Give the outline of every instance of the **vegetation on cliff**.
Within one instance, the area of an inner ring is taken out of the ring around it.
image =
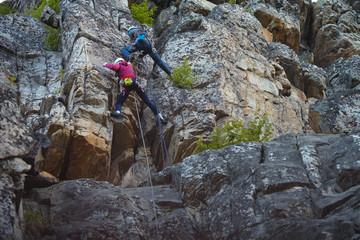
[[[130,6],[130,8],[133,14],[133,18],[143,24],[146,24],[151,27],[154,20],[152,17],[155,10],[156,12],[157,8],[158,7],[154,7],[150,9],[149,8],[147,1],[148,0],[143,0],[141,4],[137,4],[135,3]]]
[[[229,145],[236,144],[244,142],[254,141],[263,143],[271,139],[274,129],[274,124],[269,122],[269,118],[267,113],[261,114],[259,108],[255,113],[254,120],[250,121],[245,124],[241,120],[237,119],[232,120],[228,121],[221,127],[215,127],[214,131],[210,136],[208,140],[204,140],[202,136],[197,142],[197,153],[210,149],[219,149]]]
[[[49,6],[51,8],[59,14],[60,10],[59,6],[60,0],[42,0],[39,6],[38,7],[35,3],[29,8],[31,9],[25,9],[25,10],[24,14],[30,16],[31,16],[39,20],[41,19],[41,14],[45,7],[45,6]],[[60,26],[56,29],[53,28],[45,24],[45,28],[50,31],[50,35],[44,38],[45,49],[48,50],[53,51],[57,51],[59,48],[61,44],[62,38]]]

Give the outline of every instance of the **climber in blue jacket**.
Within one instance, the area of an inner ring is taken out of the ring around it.
[[[128,46],[124,47],[121,51],[121,52],[127,60],[129,60],[130,54],[137,51],[141,51],[144,53],[140,56],[142,57],[147,54],[153,59],[156,64],[169,75],[173,74],[172,73],[170,69],[168,67],[162,60],[156,50],[151,40],[146,31],[135,27],[130,27],[128,30],[128,35],[130,38],[131,44]]]

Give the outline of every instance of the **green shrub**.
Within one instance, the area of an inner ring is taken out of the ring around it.
[[[52,0],[46,1],[48,0],[42,0],[39,6],[38,6],[35,4],[34,3],[31,7],[30,5],[30,9],[25,9],[25,10],[24,14],[30,16],[31,16],[39,20],[40,20],[41,16],[41,14],[45,6],[47,5],[57,12],[58,13],[60,13],[60,9],[59,6],[60,0]]]
[[[5,5],[1,5],[0,8],[0,15],[5,15],[15,13],[17,13],[17,10],[16,9],[12,9],[8,4],[3,4]]]
[[[157,7],[153,7],[152,9],[149,9],[148,5],[147,0],[143,0],[141,4],[137,4],[135,3],[130,6],[130,8],[133,14],[133,18],[143,24],[146,24],[151,27],[154,19],[150,16],[152,16],[154,11],[156,11]]]
[[[60,0],[48,0],[47,3],[47,5],[59,14],[60,13],[60,9],[59,6]]]
[[[269,122],[268,113],[260,114],[260,108],[255,112],[255,116],[254,120],[250,121],[246,125],[240,120],[236,119],[231,121],[227,121],[222,128],[216,127],[213,132],[210,136],[210,140],[208,144],[204,143],[202,136],[197,142],[197,153],[205,150],[212,149],[217,149],[222,148],[226,146],[243,142],[254,141],[263,143],[263,142],[267,141],[272,137],[274,129],[273,130],[274,124]]]
[[[31,7],[30,5],[30,9],[25,9],[24,14],[24,15],[31,16],[39,20],[40,20],[41,16],[41,14],[43,10],[46,5],[46,0],[43,0],[39,6],[38,6],[35,4],[34,3]]]
[[[41,14],[45,6],[47,5],[52,8],[52,9],[58,13],[60,13],[60,9],[59,6],[60,0],[42,0],[39,6],[38,7],[35,3],[29,8],[31,9],[25,9],[25,10],[24,14],[30,16],[31,16],[39,20],[41,19]],[[62,29],[58,28],[56,30],[49,26],[45,25],[45,29],[46,28],[50,31],[50,35],[48,36],[44,39],[45,47],[46,50],[54,51],[58,50],[61,43],[62,38],[61,34],[61,30]]]
[[[184,88],[191,88],[194,83],[194,82],[198,80],[198,76],[196,74],[192,69],[187,59],[183,59],[183,61],[181,65],[177,65],[174,69],[171,76],[168,76],[168,80],[169,78],[177,87]]]
[[[63,80],[64,74],[64,69],[62,69],[58,72],[60,72],[60,82],[64,81]]]
[[[9,77],[10,84],[15,84],[16,80],[17,80],[16,77],[12,76]]]
[[[237,0],[228,0],[228,3],[232,5],[237,2],[235,1]]]
[[[44,41],[45,45],[45,49],[52,51],[56,51],[58,50],[62,40],[61,30],[59,26],[57,29],[55,29],[46,25],[45,28],[46,28],[50,31],[50,35],[46,37],[45,37]]]
[[[31,209],[33,210],[25,211],[24,213],[25,231],[30,232],[35,232],[40,230],[44,227],[46,223],[46,219],[44,211],[40,209]]]

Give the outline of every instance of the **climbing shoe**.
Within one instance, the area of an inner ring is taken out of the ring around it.
[[[117,110],[112,112],[111,111],[111,116],[114,117],[119,117],[121,113],[121,111]]]
[[[162,124],[166,124],[167,122],[167,121],[161,114],[160,112],[158,115],[158,116],[160,120],[160,121]]]

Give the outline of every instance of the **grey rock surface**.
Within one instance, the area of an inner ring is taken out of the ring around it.
[[[359,238],[359,105],[359,11],[357,1],[318,0],[317,4],[304,0],[274,1],[244,1],[231,5],[222,1],[204,1],[190,0],[173,3],[151,2],[167,9],[157,13],[152,29],[134,20],[127,1],[89,0],[60,2],[60,25],[62,33],[62,44],[57,52],[44,50],[44,40],[49,34],[44,22],[21,14],[0,15],[0,187],[0,239],[58,239],[66,236],[70,239],[120,239],[286,239],[355,239]],[[173,70],[186,58],[199,79],[191,89],[180,89],[173,84],[148,56],[141,60],[135,56],[133,65],[145,89],[168,120],[161,133],[151,112],[135,95],[130,95],[118,119],[110,118],[109,111],[113,110],[119,90],[117,80],[113,73],[102,67],[104,62],[110,62],[121,56],[120,49],[130,43],[126,31],[129,26],[140,26],[148,30],[162,59]],[[270,121],[275,124],[274,140],[266,143],[246,143],[193,155],[199,137],[207,138],[214,128],[233,118],[249,121],[258,107],[269,114]],[[37,209],[42,209],[46,222],[30,230],[24,221],[25,215]],[[22,9],[35,2],[18,0],[12,4]],[[166,158],[161,148],[162,132],[167,150]],[[149,171],[153,177],[154,189],[148,186]],[[145,133],[145,147],[142,141],[140,129]],[[36,178],[42,172],[48,179]],[[50,25],[48,16],[42,20]]]
[[[359,108],[359,93],[360,85],[359,76],[360,72],[359,63],[359,55],[355,55],[347,59],[340,59],[326,69],[328,77],[328,85],[327,98],[316,102],[311,106],[310,113],[310,123],[316,132],[329,133],[344,133],[351,132],[351,130],[358,127],[360,123]]]

